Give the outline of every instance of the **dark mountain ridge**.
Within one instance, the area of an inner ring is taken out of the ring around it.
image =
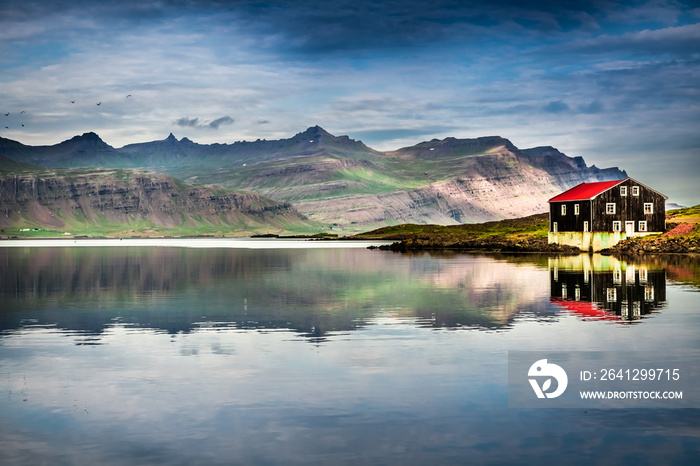
[[[117,149],[107,144],[95,132],[88,132],[52,146],[28,146],[16,141],[0,137],[0,153],[14,160],[50,168],[100,167],[107,168],[152,168],[164,165],[218,164],[227,162],[258,163],[303,156],[331,154],[352,158],[358,154],[367,154],[376,155],[380,153],[346,136],[335,137],[319,126],[314,126],[288,139],[272,140],[240,141],[229,144],[198,144],[185,137],[179,140],[171,133],[166,139],[150,142],[129,144]]]
[[[165,140],[133,144],[116,149],[106,144],[94,133],[86,133],[54,146],[33,147],[0,138],[0,154],[17,161],[49,167],[139,168],[164,173],[191,183],[220,185],[229,189],[247,191],[291,204],[310,219],[351,233],[398,223],[441,224],[469,223],[517,217],[547,211],[548,198],[581,182],[600,181],[625,178],[627,174],[616,167],[603,169],[587,166],[581,157],[570,157],[551,147],[519,149],[507,139],[497,136],[464,139],[450,138],[427,141],[393,151],[380,152],[346,136],[334,136],[317,125],[290,138],[277,140],[240,141],[230,144],[198,144],[186,138],[178,140],[172,133]]]
[[[16,141],[0,138],[0,154],[17,161],[48,168],[93,167],[108,166],[113,165],[115,160],[119,158],[119,153],[115,148],[105,143],[95,132],[88,132],[57,144],[49,146],[27,146]]]
[[[453,137],[449,137],[442,140],[436,139],[419,143],[413,146],[406,147],[393,151],[386,152],[387,155],[400,157],[409,155],[420,158],[433,158],[458,156],[481,155],[495,148],[502,147],[510,151],[517,151],[518,149],[508,140],[499,136],[488,136],[471,139],[458,139]]]

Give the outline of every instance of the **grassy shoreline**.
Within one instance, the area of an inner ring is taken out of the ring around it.
[[[388,249],[400,251],[435,250],[485,251],[496,252],[571,253],[586,252],[574,247],[548,243],[548,213],[543,213],[521,218],[482,223],[450,226],[426,225],[402,225],[380,229],[353,236],[358,239],[380,239],[397,241]],[[686,208],[667,212],[667,230],[662,234],[630,238],[601,253],[620,255],[700,253],[700,206]]]

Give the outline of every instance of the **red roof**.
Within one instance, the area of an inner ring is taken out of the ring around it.
[[[614,180],[612,181],[595,182],[587,183],[582,183],[550,199],[548,202],[560,202],[565,201],[588,200],[592,199],[611,188],[621,183],[626,180]]]
[[[596,303],[580,301],[573,301],[562,298],[555,297],[551,297],[550,301],[554,304],[566,310],[571,314],[586,320],[605,320],[620,321],[621,318],[608,310],[602,308]]]

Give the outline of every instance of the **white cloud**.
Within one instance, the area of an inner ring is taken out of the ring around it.
[[[0,81],[0,109],[4,113],[26,111],[22,121],[10,119],[0,135],[28,144],[53,144],[88,131],[96,131],[108,144],[118,147],[135,142],[163,139],[176,125],[177,136],[204,143],[289,137],[317,123],[335,134],[367,134],[376,149],[389,150],[434,138],[498,135],[511,139],[517,146],[554,145],[570,155],[581,155],[605,167],[604,147],[615,147],[621,169],[658,153],[632,143],[641,139],[653,139],[670,148],[685,140],[694,144],[700,112],[700,63],[696,62],[700,25],[669,23],[669,14],[662,18],[663,28],[634,30],[635,22],[657,8],[653,3],[633,10],[622,8],[602,14],[589,8],[574,12],[545,6],[524,16],[533,24],[513,22],[518,16],[508,3],[455,12],[455,25],[435,24],[429,40],[391,19],[387,30],[330,50],[307,42],[315,36],[314,29],[302,30],[314,9],[291,11],[270,7],[271,23],[257,10],[199,10],[197,2],[158,9],[156,4],[129,3],[125,9],[111,5],[49,6],[42,14],[20,5],[12,15],[6,6],[0,7]],[[338,25],[324,29],[335,38],[351,37],[354,25]],[[670,163],[668,171],[686,177],[698,175],[697,168],[677,172]],[[443,17],[434,11],[417,23],[423,25]],[[324,5],[320,17],[336,18],[338,12]],[[360,14],[355,4],[347,4],[348,15]],[[301,15],[305,20],[295,24],[282,24]],[[629,32],[621,35],[609,24],[613,23]],[[665,13],[674,11],[669,3],[659,6]],[[401,6],[396,14],[416,16]],[[389,38],[389,32],[406,36]]]

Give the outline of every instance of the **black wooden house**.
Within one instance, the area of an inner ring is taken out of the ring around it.
[[[549,242],[573,245],[585,250],[597,250],[612,246],[619,241],[630,237],[665,231],[665,206],[666,196],[631,178],[621,180],[607,181],[580,184],[550,199]]]

